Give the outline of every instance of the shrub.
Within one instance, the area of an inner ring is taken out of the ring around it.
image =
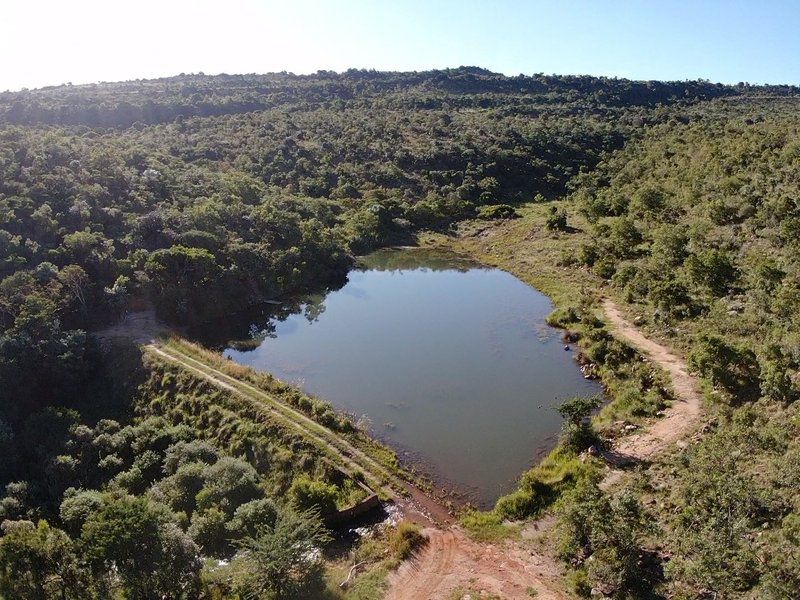
[[[563,402],[557,409],[559,413],[566,421],[566,445],[576,451],[580,451],[597,442],[598,438],[588,418],[592,412],[602,405],[603,399],[599,396],[588,396],[584,397],[578,396]]]
[[[576,577],[576,581],[586,582],[615,598],[646,597],[653,589],[659,575],[657,569],[650,569],[642,546],[644,534],[648,532],[647,521],[639,504],[633,495],[623,492],[619,497],[611,498],[598,488],[598,478],[584,478],[565,497],[559,508],[558,531],[558,547],[560,555],[586,575]]]
[[[689,354],[688,363],[690,368],[708,378],[715,384],[732,394],[742,396],[746,399],[754,392],[759,382],[759,366],[754,352],[749,348],[743,345],[728,343],[719,336],[711,335],[703,335],[693,351]]]
[[[546,226],[548,230],[555,231],[568,231],[568,226],[566,213],[562,210],[558,210],[555,206],[552,206],[546,220]]]
[[[568,325],[574,324],[581,321],[578,309],[572,306],[560,308],[556,309],[548,315],[547,320],[548,324],[552,326],[566,329]]]
[[[83,525],[92,514],[98,511],[104,506],[105,502],[101,493],[95,490],[86,490],[70,488],[68,489],[60,506],[60,517],[67,531],[73,535],[78,535]]]
[[[389,542],[391,550],[398,560],[404,560],[408,558],[418,549],[427,542],[427,538],[422,534],[419,526],[407,521],[402,521],[391,534]]]
[[[192,517],[190,525],[187,532],[197,545],[203,550],[204,554],[218,556],[225,554],[227,547],[228,533],[226,528],[227,516],[220,510],[216,508],[211,508],[201,512],[196,512]]]
[[[507,204],[498,204],[496,205],[481,206],[477,210],[477,217],[481,219],[492,220],[498,219],[515,218],[518,216],[514,208]]]
[[[227,528],[232,538],[238,538],[256,535],[259,527],[267,526],[270,527],[274,526],[278,514],[274,502],[269,499],[266,498],[246,503],[237,508],[231,521],[227,524]]]
[[[338,495],[338,489],[334,486],[318,480],[313,480],[306,475],[302,475],[294,480],[288,492],[289,499],[292,506],[299,511],[305,511],[311,509],[317,509],[321,515],[333,514],[336,510],[336,502]]]

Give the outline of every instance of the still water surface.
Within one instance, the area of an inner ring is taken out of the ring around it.
[[[544,318],[553,308],[548,298],[504,271],[478,266],[454,255],[417,249],[384,250],[364,258],[363,268],[350,272],[345,287],[309,301],[298,312],[251,326],[251,335],[262,342],[245,351],[241,344],[232,344],[224,353],[234,360],[293,383],[351,413],[368,417],[373,434],[426,466],[435,477],[468,494],[483,507],[512,488],[515,480],[544,450],[551,447],[562,423],[554,408],[564,397],[601,392],[598,384],[583,379],[571,352],[565,352],[558,331],[547,326]]]

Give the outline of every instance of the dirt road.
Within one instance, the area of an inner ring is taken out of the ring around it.
[[[634,346],[667,373],[670,377],[676,401],[665,412],[664,416],[642,431],[619,440],[614,447],[614,451],[624,457],[636,460],[648,460],[653,456],[668,449],[671,445],[690,434],[701,414],[701,394],[696,378],[689,373],[685,362],[660,344],[648,338],[634,325],[625,318],[612,300],[603,299],[603,308],[613,333]]]

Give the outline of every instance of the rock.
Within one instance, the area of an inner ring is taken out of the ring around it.
[[[588,449],[587,451],[589,455],[594,456],[598,456],[599,454],[599,450],[596,445],[591,445]]]

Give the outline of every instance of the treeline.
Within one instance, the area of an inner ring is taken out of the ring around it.
[[[339,73],[321,71],[313,75],[299,76],[285,73],[207,76],[200,74],[150,80],[52,87],[29,91],[0,93],[0,123],[25,124],[85,125],[92,127],[129,127],[135,124],[157,124],[181,118],[243,113],[285,106],[314,104],[328,107],[380,100],[389,103],[402,99],[416,101],[421,109],[430,101],[452,100],[463,106],[490,108],[505,104],[509,96],[544,105],[574,105],[584,107],[647,107],[687,100],[694,101],[735,94],[749,87],[742,84],[736,87],[713,84],[702,80],[677,82],[643,81],[582,76],[532,75],[506,76],[475,67],[462,67],[457,69],[398,73],[356,70]],[[794,87],[772,86],[770,93],[795,93]]]

